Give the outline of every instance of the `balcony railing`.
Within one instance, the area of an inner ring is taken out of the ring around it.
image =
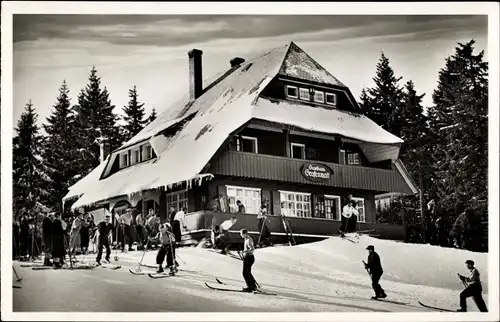
[[[409,194],[413,193],[400,173],[395,170],[389,170],[358,166],[344,165],[333,163],[304,160],[251,153],[225,150],[225,152],[213,160],[211,169],[209,170],[212,174],[239,177],[272,180],[286,182],[306,184],[313,184],[351,189],[359,189],[380,192],[396,192]],[[324,165],[331,169],[332,173],[329,179],[323,182],[311,181],[303,176],[301,170],[304,164],[319,164]]]

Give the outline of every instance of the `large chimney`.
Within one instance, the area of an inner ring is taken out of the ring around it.
[[[202,93],[203,86],[202,79],[202,57],[203,51],[196,49],[194,49],[188,52],[189,60],[189,95],[190,101],[197,99]]]
[[[236,57],[232,59],[231,58],[230,63],[231,67],[235,67],[240,65],[245,62],[245,59],[238,57]]]
[[[110,153],[110,145],[107,139],[103,137],[102,137],[98,139],[98,140],[100,148],[100,161],[101,163],[104,162],[107,157]]]

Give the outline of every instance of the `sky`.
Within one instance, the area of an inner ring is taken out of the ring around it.
[[[29,15],[14,15],[13,35],[14,127],[30,98],[39,116],[39,123],[45,122],[55,103],[61,83],[67,80],[73,105],[77,103],[77,95],[87,83],[90,70],[95,65],[102,83],[109,90],[112,103],[116,106],[115,113],[121,114],[128,101],[128,90],[135,85],[148,115],[154,106],[159,114],[188,91],[188,51],[194,48],[203,50],[203,77],[207,78],[228,69],[230,60],[235,57],[250,58],[258,53],[293,41],[348,87],[358,100],[362,88],[372,86],[377,64],[382,52],[389,58],[397,76],[402,78],[401,85],[412,79],[419,93],[425,93],[424,105],[432,105],[432,92],[436,87],[439,70],[444,66],[446,58],[453,53],[458,42],[476,41],[476,52],[484,50],[487,58],[487,16],[460,15],[407,16],[343,15],[263,16],[221,15]]]

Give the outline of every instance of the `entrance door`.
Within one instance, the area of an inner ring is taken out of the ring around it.
[[[335,220],[340,220],[341,211],[340,200],[341,202],[340,196],[330,195],[325,195],[325,211],[326,219]]]

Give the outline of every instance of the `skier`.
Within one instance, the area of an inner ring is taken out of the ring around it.
[[[217,225],[212,229],[211,234],[211,238],[212,248],[215,249],[219,247],[220,245],[219,241],[221,236],[220,233],[220,227]]]
[[[166,257],[167,268],[171,268],[170,269],[169,275],[174,275],[177,270],[176,266],[174,263],[175,252],[174,248],[175,242],[175,236],[172,232],[172,229],[170,223],[165,223],[160,226],[160,230],[157,237],[161,245],[156,258],[156,262],[159,266],[157,272],[158,273],[163,273],[164,271],[162,264]]]
[[[142,250],[144,249],[145,237],[144,226],[145,222],[144,218],[140,212],[136,217],[135,220],[136,225],[135,226],[136,234],[139,241],[139,244],[137,248],[138,250]]]
[[[369,263],[365,263],[365,269],[367,269],[371,277],[372,283],[372,287],[375,292],[375,296],[371,298],[373,299],[384,298],[388,297],[382,288],[379,283],[381,277],[383,273],[383,270],[381,265],[381,261],[379,256],[374,250],[374,245],[370,245],[366,248],[369,252],[369,255],[367,261]]]
[[[55,268],[60,268],[64,262],[65,252],[65,233],[63,227],[60,213],[56,212],[52,227],[52,248],[53,264]]]
[[[111,250],[109,240],[114,226],[110,222],[110,215],[105,215],[105,221],[100,222],[97,227],[97,231],[98,237],[97,235],[98,245],[98,253],[96,258],[96,262],[99,266],[102,257],[103,247],[107,248],[106,249],[106,254],[105,261],[109,263],[110,262]]]
[[[349,226],[349,222],[351,219],[352,215],[358,216],[359,214],[358,210],[355,207],[355,202],[351,199],[348,200],[348,201],[344,207],[343,207],[341,219],[341,226],[339,230],[339,234],[343,237],[345,233],[351,232],[352,228],[352,224],[350,225]],[[349,199],[351,196],[352,195],[349,195]]]
[[[251,272],[252,265],[254,264],[255,260],[253,253],[255,249],[254,242],[248,233],[248,229],[242,229],[240,232],[241,237],[244,239],[244,245],[242,253],[243,259],[243,276],[247,285],[248,286],[242,290],[248,292],[252,292],[257,290],[256,282]]]
[[[480,312],[488,312],[486,305],[482,296],[482,288],[480,280],[480,275],[478,271],[474,266],[474,262],[471,260],[467,260],[465,263],[467,267],[470,271],[470,276],[468,277],[457,274],[462,281],[467,287],[460,294],[460,308],[457,312],[467,312],[467,306],[466,299],[472,296]]]
[[[187,211],[187,207],[183,207],[180,211],[176,213],[173,220],[173,225],[172,225],[174,236],[175,234],[175,240],[176,244],[180,245],[181,241],[182,234],[181,233],[181,226],[186,230],[188,229],[187,228],[185,224],[185,215]]]

